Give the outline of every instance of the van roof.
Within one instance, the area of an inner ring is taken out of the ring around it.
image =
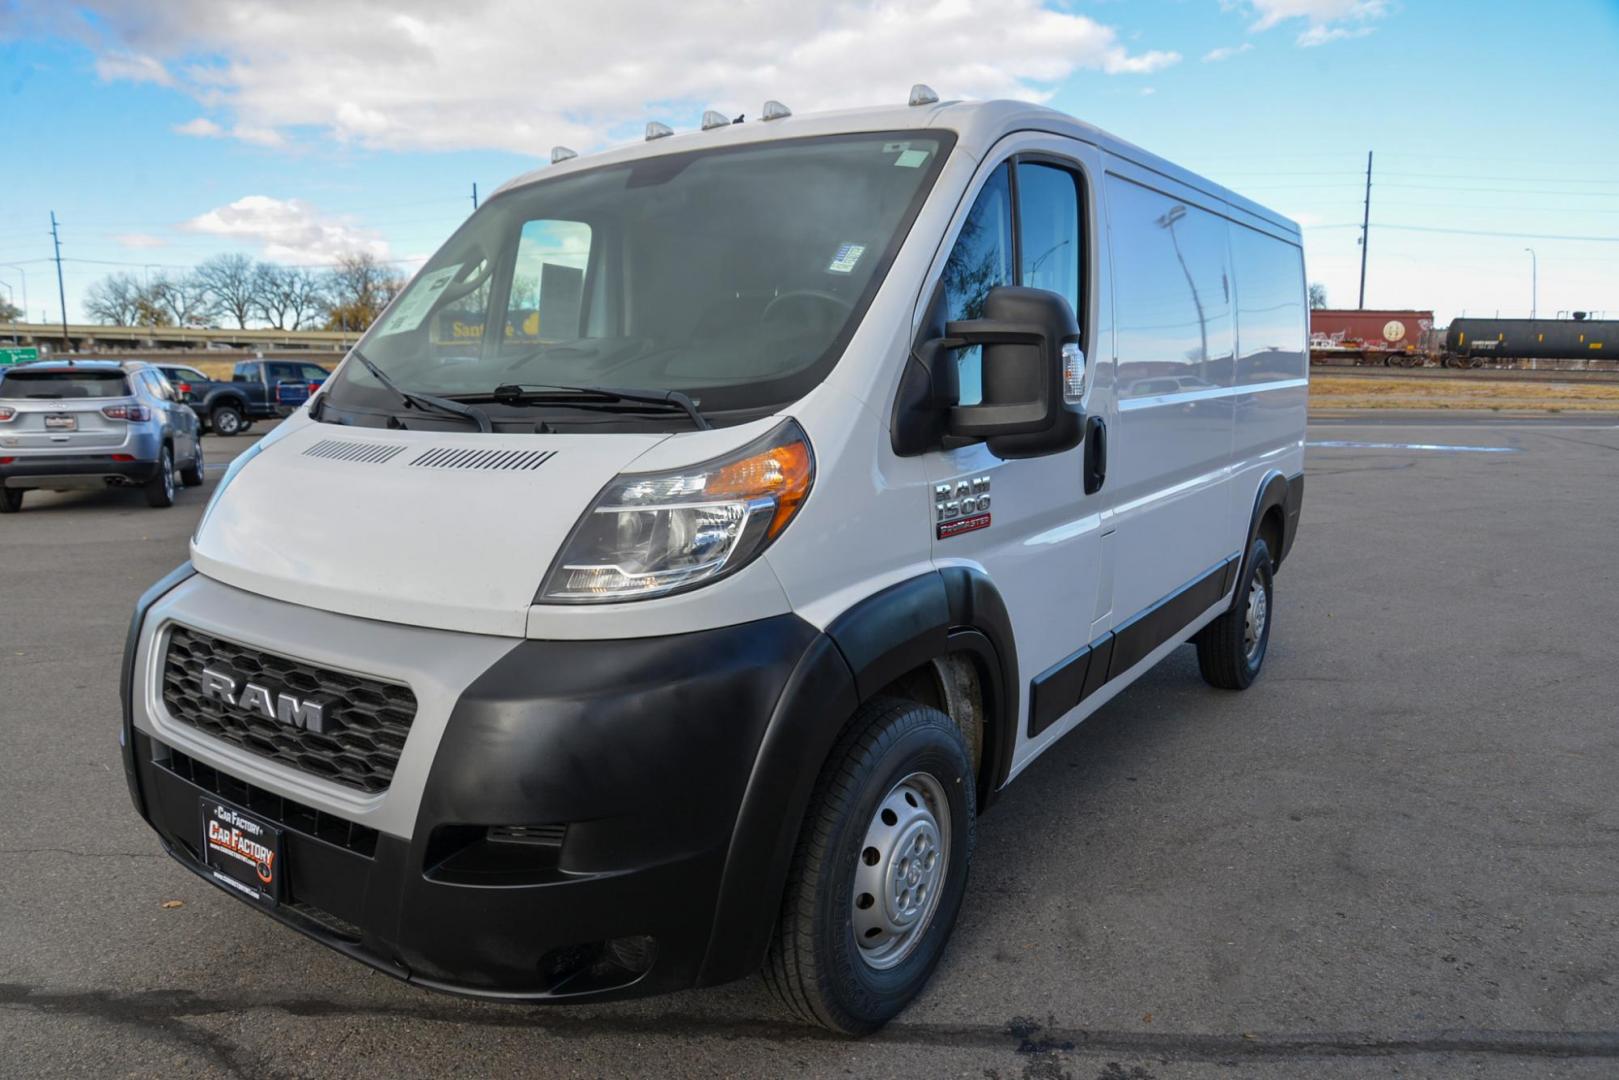
[[[1012,100],[942,102],[923,106],[884,106],[793,115],[773,121],[755,120],[625,145],[544,166],[514,178],[497,189],[495,195],[542,180],[592,168],[692,150],[810,136],[879,131],[941,129],[955,133],[958,147],[979,159],[1001,138],[1016,131],[1043,131],[1084,141],[1270,222],[1297,237],[1299,227],[1287,217],[1097,127],[1048,107]]]

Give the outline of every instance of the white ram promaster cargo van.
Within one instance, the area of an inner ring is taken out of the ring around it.
[[[309,404],[231,465],[194,535],[189,561],[140,601],[126,658],[124,747],[134,802],[178,861],[276,920],[381,970],[429,987],[521,1001],[598,999],[713,984],[759,970],[798,1014],[842,1032],[870,1031],[914,998],[939,960],[963,899],[978,814],[1040,753],[1183,642],[1193,641],[1210,684],[1242,690],[1259,674],[1272,624],[1274,576],[1292,544],[1301,503],[1307,381],[1305,282],[1297,227],[1276,214],[1065,115],[1020,103],[937,103],[921,91],[912,106],[733,123],[557,162],[500,189],[435,254]]]

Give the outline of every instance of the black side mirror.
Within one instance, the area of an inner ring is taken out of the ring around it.
[[[977,345],[982,347],[982,400],[980,404],[951,406],[945,426],[949,435],[962,439],[985,440],[993,453],[1002,458],[1032,457],[1071,449],[1081,442],[1084,420],[1076,400],[1083,384],[1084,359],[1078,347],[1080,332],[1075,315],[1065,298],[1051,291],[1017,286],[999,286],[990,290],[983,305],[984,318],[946,324],[946,337],[937,341],[939,350],[953,350]]]

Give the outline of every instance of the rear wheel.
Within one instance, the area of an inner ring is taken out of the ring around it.
[[[240,434],[246,429],[246,423],[242,412],[235,404],[221,404],[214,407],[209,414],[209,425],[216,434],[227,437]]]
[[[1256,538],[1248,553],[1244,578],[1239,583],[1235,601],[1231,609],[1201,630],[1194,638],[1201,674],[1210,685],[1225,689],[1246,689],[1258,676],[1266,655],[1271,624],[1273,573],[1272,558],[1264,538]]]
[[[940,959],[962,903],[975,834],[975,783],[966,742],[955,723],[939,710],[902,700],[881,699],[862,707],[824,765],[802,828],[765,973],[766,981],[788,1008],[806,1021],[852,1036],[872,1032],[903,1009],[921,990]]]
[[[158,472],[143,486],[149,506],[156,508],[167,508],[174,504],[177,489],[172,451],[167,445],[161,451]]]
[[[23,489],[0,487],[0,513],[16,513],[22,509],[23,497],[25,493]]]
[[[185,485],[193,487],[201,486],[204,482],[204,473],[205,469],[203,448],[200,436],[196,441],[195,457],[193,463],[181,470],[181,479]]]

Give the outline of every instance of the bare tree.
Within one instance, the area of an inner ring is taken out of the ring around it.
[[[308,269],[261,262],[255,269],[256,280],[256,314],[276,329],[298,330],[307,322],[319,317],[326,305],[321,281]]]
[[[326,324],[328,329],[362,330],[368,327],[405,284],[405,279],[395,270],[377,260],[375,256],[366,252],[352,252],[340,257],[335,267],[327,274],[326,287],[330,304]]]
[[[138,278],[130,273],[113,273],[89,286],[84,297],[84,309],[91,318],[102,324],[121,326],[138,325],[137,320],[141,314],[145,291]]]
[[[1323,283],[1315,282],[1308,286],[1308,301],[1310,309],[1315,310],[1328,308],[1328,302],[1326,288]]]
[[[149,300],[165,313],[171,324],[182,327],[204,327],[212,324],[214,312],[212,301],[208,287],[195,273],[176,277],[163,276],[152,281],[147,291]]]
[[[253,262],[247,255],[231,253],[213,256],[197,266],[194,274],[206,289],[215,307],[221,314],[234,319],[239,329],[244,329],[258,307],[257,287],[258,281]]]

